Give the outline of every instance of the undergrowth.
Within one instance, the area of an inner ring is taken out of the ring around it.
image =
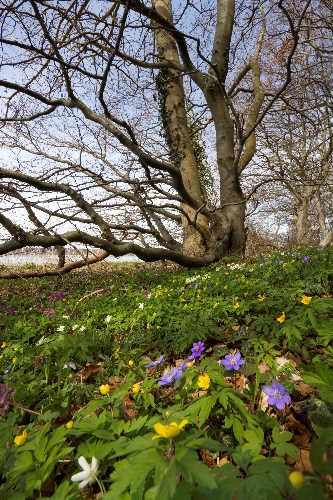
[[[333,498],[333,249],[302,248],[243,260],[227,259],[198,271],[180,269],[171,264],[153,265],[139,264],[121,267],[97,266],[59,278],[28,279],[2,282],[0,306],[0,374],[0,497],[17,500],[39,498],[69,499],[84,498],[165,500],[208,499],[288,499]]]

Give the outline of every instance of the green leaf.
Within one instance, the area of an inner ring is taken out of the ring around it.
[[[273,439],[275,443],[281,443],[289,441],[292,439],[292,433],[286,431],[284,432],[279,432],[278,427],[279,426],[275,426],[273,429],[272,434]]]
[[[186,482],[190,483],[197,483],[201,486],[211,489],[216,488],[216,482],[209,468],[199,459],[198,454],[191,450],[188,450],[187,452],[178,463],[178,467]],[[176,451],[175,457],[177,460],[177,449]]]
[[[299,457],[299,450],[296,446],[291,443],[281,443],[276,446],[276,451],[279,456],[280,456],[288,455],[296,459],[297,461]]]
[[[333,443],[333,427],[325,429],[318,440],[313,440],[310,451],[310,457],[311,463],[315,471],[320,474],[323,473],[327,473],[326,470],[327,469],[326,464],[323,460],[324,455],[329,446]]]

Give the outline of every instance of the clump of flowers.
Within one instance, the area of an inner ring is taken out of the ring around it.
[[[191,350],[193,359],[194,358],[198,358],[202,353],[205,349],[204,343],[201,341],[197,342],[199,343],[194,343]]]
[[[155,432],[158,434],[154,436],[153,435],[152,439],[157,439],[162,438],[171,439],[179,435],[182,428],[183,427],[187,424],[188,424],[188,420],[184,419],[179,425],[175,422],[171,422],[171,423],[167,425],[163,425],[160,423],[156,423],[154,426]]]
[[[287,404],[291,403],[291,398],[289,394],[285,390],[284,386],[275,381],[274,381],[271,386],[266,385],[263,387],[263,391],[268,397],[268,404],[275,407],[280,410],[283,410]]]
[[[70,479],[74,482],[80,482],[79,487],[81,489],[88,485],[93,484],[97,479],[98,466],[98,462],[96,458],[92,457],[91,465],[90,466],[84,456],[79,456],[78,462],[83,471],[73,475]]]
[[[227,370],[239,370],[240,368],[245,362],[242,358],[241,360],[241,355],[239,352],[234,355],[226,355],[224,359],[223,360],[219,360],[219,364],[224,366]]]
[[[210,385],[210,378],[208,374],[206,372],[204,375],[200,375],[198,378],[198,382],[197,383],[198,387],[204,390],[208,390],[208,389]]]
[[[152,362],[146,365],[145,364],[145,368],[155,367],[165,362],[164,356],[162,355],[154,362]]]

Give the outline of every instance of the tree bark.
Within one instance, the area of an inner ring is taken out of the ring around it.
[[[185,100],[182,75],[179,71],[172,69],[162,72],[164,76],[163,80],[164,104],[161,110],[163,123],[172,161],[179,167],[185,187],[189,193],[200,205],[204,205],[203,191],[200,184],[199,171],[191,141],[191,131],[188,125],[188,118],[185,107]],[[189,221],[196,221],[202,232],[208,236],[209,230],[207,218],[200,213],[196,214],[195,210],[187,205],[182,203],[182,208],[185,213],[182,217],[183,237],[183,254],[191,256],[202,256],[205,252],[205,246],[201,235]],[[174,38],[165,29],[155,29],[155,39],[161,60],[180,64],[179,56]],[[153,5],[160,15],[172,23],[172,8],[170,0],[153,0]]]

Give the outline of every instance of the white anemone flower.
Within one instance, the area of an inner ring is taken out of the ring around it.
[[[80,482],[79,487],[81,489],[88,485],[93,484],[97,479],[98,466],[98,462],[96,458],[92,457],[91,465],[90,466],[84,456],[79,456],[78,462],[83,471],[73,475],[70,479],[74,482]]]
[[[111,321],[111,315],[107,315],[105,319],[105,322],[108,323]]]

